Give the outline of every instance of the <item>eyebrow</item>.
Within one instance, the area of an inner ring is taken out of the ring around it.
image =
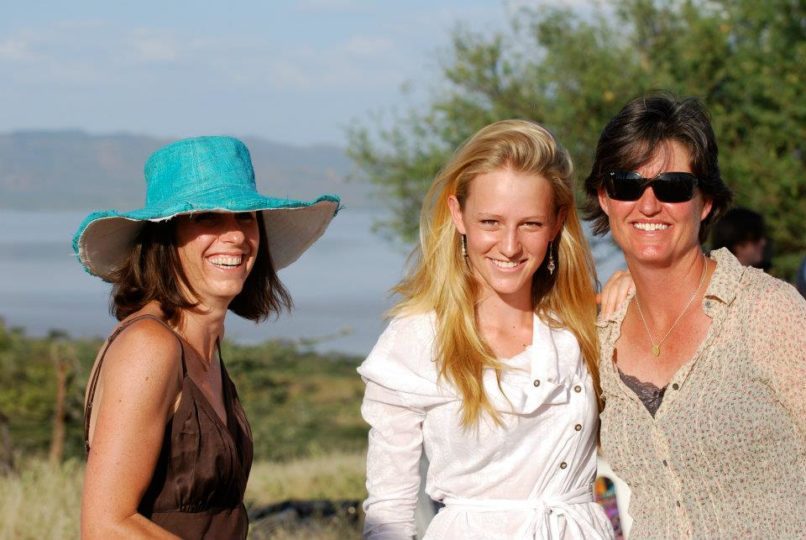
[[[476,212],[474,217],[481,218],[492,218],[500,220],[504,217],[503,215],[490,212]],[[549,218],[542,215],[534,214],[536,215],[526,216],[517,220],[519,221],[545,221]]]

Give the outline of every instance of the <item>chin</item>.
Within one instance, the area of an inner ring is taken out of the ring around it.
[[[490,289],[500,296],[510,296],[518,294],[529,289],[529,283],[489,283],[488,281],[487,285]]]
[[[660,264],[669,262],[672,258],[672,254],[666,250],[651,248],[645,248],[634,252],[630,255],[624,254],[628,257],[642,263],[651,264]]]
[[[242,292],[242,287],[232,287],[230,288],[223,288],[218,290],[214,292],[214,296],[215,296],[228,302],[230,302],[237,296]]]

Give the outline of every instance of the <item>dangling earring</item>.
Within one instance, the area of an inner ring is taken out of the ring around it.
[[[463,258],[467,258],[467,246],[466,235],[462,234],[461,237],[460,246],[461,244],[461,253],[463,257]]]
[[[549,242],[548,246],[549,258],[547,266],[548,272],[549,270],[550,275],[553,275],[554,271],[555,271],[556,267],[553,255],[552,244],[552,242]]]

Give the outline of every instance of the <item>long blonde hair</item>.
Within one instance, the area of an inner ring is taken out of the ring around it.
[[[465,142],[436,177],[424,199],[420,219],[420,243],[415,264],[410,272],[394,289],[403,299],[391,310],[394,315],[408,315],[433,311],[436,315],[435,355],[440,377],[449,380],[459,391],[463,399],[461,425],[468,426],[476,423],[485,411],[498,423],[500,418],[485,393],[482,381],[484,369],[494,368],[499,383],[503,368],[481,336],[477,325],[475,306],[481,288],[461,253],[461,238],[451,218],[448,202],[450,196],[455,195],[463,209],[473,179],[478,175],[505,168],[545,178],[552,187],[556,216],[565,215],[563,227],[550,248],[556,260],[556,269],[553,274],[546,270],[548,255],[533,276],[532,288],[534,312],[550,326],[568,328],[575,336],[592,377],[598,402],[600,395],[598,368],[598,342],[596,332],[595,271],[590,251],[577,215],[573,187],[573,165],[568,154],[545,128],[526,120],[504,120],[486,126]]]

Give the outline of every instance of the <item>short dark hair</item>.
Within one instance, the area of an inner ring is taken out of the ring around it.
[[[726,246],[731,252],[735,252],[735,246],[745,242],[755,242],[766,237],[766,229],[763,216],[755,211],[742,207],[736,207],[729,210],[714,224],[711,237],[711,249],[715,250]]]
[[[700,190],[712,203],[712,209],[702,222],[699,234],[700,243],[707,238],[710,225],[720,217],[729,206],[733,196],[731,191],[722,180],[718,162],[718,148],[708,114],[703,104],[695,98],[690,97],[681,99],[668,92],[655,92],[635,98],[628,102],[615,117],[610,120],[601,133],[590,173],[585,180],[586,200],[584,210],[585,217],[593,222],[594,234],[603,234],[609,231],[608,217],[599,205],[598,192],[607,173],[616,170],[635,170],[650,160],[659,146],[668,141],[678,141],[688,149],[691,155],[691,170],[698,177]]]
[[[181,310],[195,307],[195,303],[182,292],[183,287],[192,294],[195,294],[182,268],[177,250],[176,231],[176,219],[159,222],[145,222],[125,262],[112,276],[112,287],[110,310],[119,321],[144,307],[148,302],[158,301],[168,321],[176,324],[181,317]],[[268,246],[262,213],[258,211],[259,247],[255,263],[245,282],[242,290],[230,303],[229,310],[249,320],[258,321],[265,320],[270,314],[292,309],[293,304],[290,295],[280,280],[274,268]]]

